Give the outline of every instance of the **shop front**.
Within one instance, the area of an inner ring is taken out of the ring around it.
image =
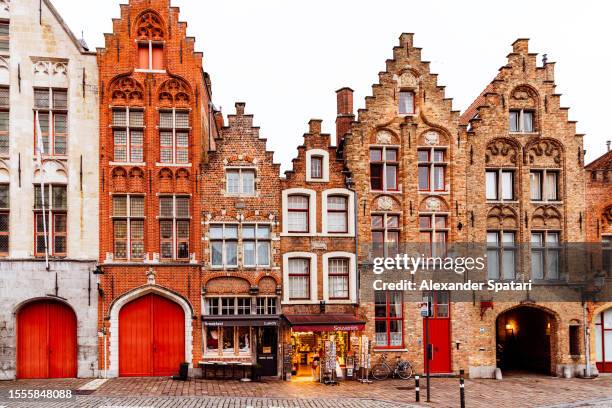
[[[294,381],[309,381],[332,382],[344,379],[353,379],[355,375],[355,370],[359,348],[359,334],[365,329],[365,323],[352,315],[342,314],[320,314],[316,315],[283,315],[287,324],[285,354],[285,377]]]
[[[279,361],[278,356],[279,316],[269,316],[248,315],[240,316],[205,316],[201,317],[203,322],[204,349],[202,365],[219,363],[252,367],[258,376],[272,377],[277,376],[279,371],[278,367]]]

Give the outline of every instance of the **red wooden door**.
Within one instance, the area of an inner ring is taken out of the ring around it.
[[[63,303],[51,300],[44,300],[30,303],[26,305],[18,312],[17,321],[17,378],[65,378],[77,376],[77,354],[76,317],[73,311]]]
[[[452,372],[451,359],[451,332],[450,305],[449,292],[442,291],[433,293],[427,295],[425,300],[430,300],[432,307],[432,317],[429,318],[429,341],[433,348],[432,358],[429,363],[431,373],[448,373]],[[423,337],[425,340],[425,321],[424,319]],[[424,355],[427,356],[427,350],[425,345],[425,351]]]
[[[127,304],[119,312],[119,375],[124,376],[164,376],[178,373],[179,364],[184,360],[184,338],[185,334],[184,313],[182,309],[178,304],[158,295],[148,294]]]

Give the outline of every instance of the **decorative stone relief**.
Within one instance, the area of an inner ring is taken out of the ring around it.
[[[43,60],[39,61],[35,61],[33,64],[33,70],[34,74],[58,75],[67,76],[67,62],[61,61],[46,61]]]
[[[379,197],[377,201],[377,205],[379,210],[387,211],[392,210],[393,206],[393,200],[392,198],[387,196],[382,196],[384,197]]]
[[[507,157],[511,163],[516,163],[517,153],[516,147],[506,140],[502,139],[497,139],[490,142],[487,146],[485,153],[485,159],[486,163],[492,162],[493,156],[500,156]]]
[[[426,200],[426,207],[429,211],[434,212],[439,211],[441,207],[441,204],[439,199],[432,197],[431,197]]]
[[[425,134],[425,135],[424,139],[427,144],[431,146],[439,144],[440,136],[437,132],[433,131],[430,131]]]
[[[551,140],[545,139],[529,145],[527,156],[525,158],[529,164],[534,164],[536,157],[547,156],[552,158],[556,164],[561,164],[562,151],[557,142]]]
[[[9,57],[7,56],[0,56],[0,69],[4,69],[8,70],[9,68]]]
[[[548,205],[539,207],[534,211],[532,218],[532,224],[531,222],[533,228],[540,228],[544,227],[549,228],[561,228],[561,215],[557,208],[553,206]]]
[[[398,84],[400,87],[415,88],[418,86],[418,79],[410,72],[405,72],[399,76]]]
[[[147,272],[146,274],[147,278],[147,284],[151,285],[155,285],[156,283],[156,279],[155,281],[156,275],[156,273],[152,267],[150,267]]]
[[[185,82],[174,78],[165,82],[160,86],[159,95],[159,102],[167,102],[172,104],[177,103],[189,103],[190,99],[190,93],[189,88]]]
[[[376,142],[379,144],[390,144],[392,141],[392,135],[389,131],[383,130],[382,130],[377,133],[376,138]]]
[[[163,24],[160,16],[155,13],[151,12],[146,12],[138,17],[136,24],[136,34],[138,38],[143,39],[156,40],[160,40],[164,38],[164,33]]]
[[[133,79],[128,77],[124,77],[114,81],[111,87],[111,96],[114,101],[121,101],[125,103],[129,103],[131,101],[142,101],[144,96],[144,90],[141,84]]]

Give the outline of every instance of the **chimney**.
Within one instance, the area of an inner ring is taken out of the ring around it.
[[[353,108],[353,89],[346,87],[344,87],[336,91],[337,95],[337,108],[336,131],[336,146],[339,146],[341,140],[343,139],[344,135],[350,131],[350,126],[354,119]]]
[[[607,151],[609,152],[611,148],[611,145],[612,141],[608,140],[607,142],[606,140]]]

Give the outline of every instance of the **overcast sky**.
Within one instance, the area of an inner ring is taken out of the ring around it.
[[[371,85],[376,82],[402,32],[415,32],[415,46],[422,47],[422,58],[431,62],[431,71],[438,74],[439,85],[446,85],[446,96],[453,99],[453,108],[463,111],[493,78],[505,62],[513,41],[521,36],[530,38],[530,52],[548,53],[548,60],[556,62],[557,92],[562,94],[562,105],[570,107],[570,119],[578,121],[578,133],[587,133],[584,142],[589,162],[606,151],[605,141],[612,138],[609,97],[612,93],[612,55],[609,42],[612,38],[611,7],[606,1],[521,1],[409,1],[313,0],[305,1],[259,0],[174,0],[171,4],[181,8],[181,20],[188,22],[188,34],[196,38],[196,48],[204,53],[204,68],[212,77],[214,105],[223,107],[224,116],[234,112],[235,101],[246,102],[246,112],[255,115],[255,124],[261,127],[261,137],[268,138],[268,149],[275,151],[275,161],[288,168],[311,118],[324,119],[323,131],[334,134],[335,90],[347,85],[355,90],[355,110],[364,106],[364,97],[371,94]],[[112,31],[111,19],[119,16],[119,0],[52,0],[72,30],[79,36],[82,30],[90,48],[103,46],[103,33]]]

